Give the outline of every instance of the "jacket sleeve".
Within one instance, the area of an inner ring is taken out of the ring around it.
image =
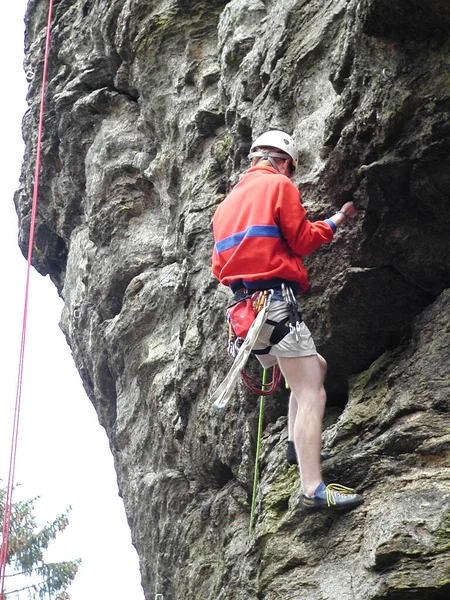
[[[297,188],[287,179],[280,188],[275,208],[275,219],[280,229],[281,233],[291,250],[297,255],[301,257],[311,253],[325,243],[329,243],[332,241],[334,234],[332,227],[325,221],[320,221],[312,222],[306,219],[306,212],[300,201],[300,194]]]
[[[220,276],[221,266],[219,262],[219,257],[214,244],[212,259],[212,272],[215,277],[220,280]]]

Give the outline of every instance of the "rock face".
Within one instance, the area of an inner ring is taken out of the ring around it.
[[[85,387],[108,434],[148,600],[160,593],[165,600],[443,600],[450,596],[450,322],[450,41],[450,9],[447,0],[63,0],[55,1],[34,261],[37,271],[51,276],[65,302],[61,323]],[[330,367],[326,385],[330,402],[324,434],[324,479],[356,487],[365,497],[365,505],[346,515],[302,515],[296,505],[299,483],[297,471],[285,463],[287,393],[284,389],[266,403],[259,486],[253,535],[248,534],[258,411],[258,399],[240,385],[224,414],[215,413],[208,398],[228,370],[223,309],[231,298],[210,274],[211,218],[217,205],[246,166],[251,138],[272,125],[292,132],[300,147],[300,168],[295,180],[312,221],[327,216],[352,197],[362,212],[336,236],[334,242],[306,259],[313,287],[303,299],[303,315]],[[30,0],[27,14],[26,69],[33,74],[24,126],[27,149],[16,203],[20,217],[20,245],[27,246],[47,3]]]

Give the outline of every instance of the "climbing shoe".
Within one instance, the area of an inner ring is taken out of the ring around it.
[[[286,458],[287,462],[291,465],[295,465],[298,464],[294,443],[293,441],[288,441],[287,443],[286,454]]]
[[[321,482],[315,491],[314,496],[310,497],[301,494],[299,502],[301,509],[305,512],[309,513],[327,509],[350,510],[363,503],[364,501],[361,495],[356,494],[354,490],[338,484],[330,484],[326,486],[324,482]]]

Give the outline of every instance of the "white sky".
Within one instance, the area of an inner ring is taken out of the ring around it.
[[[132,546],[122,501],[118,495],[116,477],[106,435],[83,388],[64,337],[58,326],[62,304],[52,283],[32,270],[17,463],[15,480],[20,486],[15,493],[15,499],[41,496],[35,508],[42,525],[72,505],[68,528],[50,547],[48,559],[52,561],[82,558],[83,564],[69,592],[72,600],[143,600],[137,556]],[[13,195],[17,188],[23,152],[21,121],[25,109],[26,84],[23,74],[23,20],[27,0],[16,0],[8,4],[7,18],[2,19],[0,42],[3,87],[0,96],[0,112],[2,140],[0,167],[2,217],[0,223],[1,289],[0,298],[1,338],[0,381],[0,478],[7,481],[19,357],[26,273],[26,262],[17,246],[17,220],[13,204]]]

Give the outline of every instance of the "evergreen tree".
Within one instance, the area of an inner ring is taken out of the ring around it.
[[[14,600],[18,597],[25,597],[43,600],[69,600],[68,589],[76,574],[81,561],[77,560],[65,562],[46,563],[44,559],[44,552],[59,533],[64,531],[68,524],[68,515],[70,508],[39,530],[34,513],[34,504],[38,497],[25,501],[14,501],[12,507],[5,583],[5,595],[0,600]],[[3,523],[3,518],[5,505],[6,489],[0,489],[0,522]]]

